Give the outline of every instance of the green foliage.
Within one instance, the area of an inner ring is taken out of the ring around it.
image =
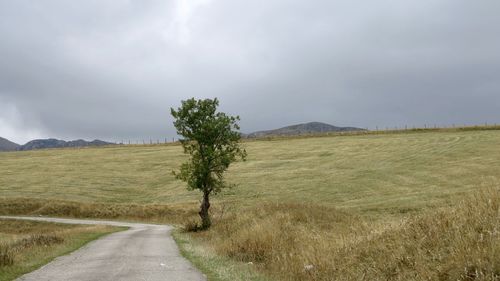
[[[181,141],[185,153],[191,156],[189,160],[181,165],[180,172],[174,172],[177,178],[186,182],[189,189],[202,191],[204,195],[200,213],[203,221],[203,228],[209,227],[210,223],[208,219],[209,195],[213,193],[218,193],[222,188],[229,187],[224,180],[224,172],[229,168],[230,164],[240,158],[244,160],[246,156],[246,152],[240,145],[239,141],[241,137],[239,131],[238,116],[229,116],[222,112],[217,112],[217,108],[219,103],[217,98],[213,99],[196,100],[193,98],[182,102],[182,106],[176,110],[172,108],[171,113],[175,120],[173,125],[177,128],[177,133],[183,137]]]

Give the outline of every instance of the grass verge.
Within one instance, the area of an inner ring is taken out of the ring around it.
[[[269,278],[255,270],[254,264],[241,262],[230,259],[230,258],[217,255],[214,251],[200,245],[200,241],[193,238],[190,234],[186,233],[179,229],[176,229],[172,234],[176,242],[180,249],[181,254],[186,258],[192,262],[194,266],[204,273],[210,281],[269,281]]]
[[[25,221],[5,219],[0,219],[0,281],[12,280],[24,274],[35,270],[51,261],[58,256],[65,255],[81,247],[87,243],[104,235],[124,229],[122,228],[103,226],[89,226],[58,224],[54,223]]]

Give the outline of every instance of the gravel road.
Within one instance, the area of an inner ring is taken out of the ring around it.
[[[130,227],[127,230],[111,234],[92,242],[70,254],[59,257],[50,263],[35,271],[20,277],[19,281],[102,281],[154,281],[158,280],[167,281],[175,281],[206,280],[206,278],[185,259],[180,254],[177,246],[170,234],[172,226],[93,220],[84,220],[38,217],[18,217],[0,216],[0,218],[10,218],[73,224],[88,224]]]

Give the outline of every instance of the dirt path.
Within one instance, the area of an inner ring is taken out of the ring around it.
[[[35,271],[21,277],[17,280],[28,281],[62,280],[83,281],[138,280],[151,281],[162,280],[175,281],[206,280],[206,278],[185,259],[180,254],[177,246],[170,234],[172,226],[134,223],[128,223],[108,221],[66,219],[38,217],[20,217],[0,216],[0,218],[10,218],[73,224],[93,224],[130,227],[128,230],[111,234],[92,242],[68,255],[59,257],[50,263]]]

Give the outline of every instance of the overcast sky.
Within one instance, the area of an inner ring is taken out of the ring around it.
[[[467,124],[500,122],[500,0],[406,0],[346,1],[245,0],[108,1],[100,0],[70,1],[0,0],[0,136],[22,143],[34,138],[127,140],[158,139],[176,136],[168,109],[180,106],[181,99],[219,97],[222,110],[241,117],[242,131],[248,132],[310,121],[320,121],[340,126],[379,127]]]

